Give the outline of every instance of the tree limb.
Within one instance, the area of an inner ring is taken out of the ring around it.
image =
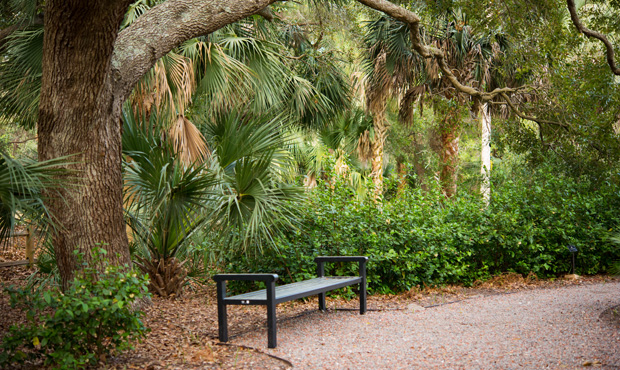
[[[410,29],[410,36],[413,49],[424,58],[434,58],[438,64],[440,69],[457,91],[468,95],[483,102],[488,102],[498,97],[502,97],[506,102],[512,111],[519,117],[537,122],[565,127],[569,127],[566,124],[552,121],[542,120],[528,116],[519,111],[509,98],[507,94],[516,92],[526,87],[508,88],[510,87],[497,88],[489,92],[480,91],[470,86],[461,84],[447,63],[445,55],[443,51],[437,48],[425,44],[422,39],[419,28],[420,22],[420,18],[413,12],[385,0],[357,0],[361,3],[369,7],[382,12],[397,20],[406,23]]]
[[[498,94],[504,99],[506,103],[517,116],[523,119],[535,122],[539,124],[543,124],[559,126],[568,129],[570,126],[564,123],[546,120],[541,119],[526,115],[519,111],[514,105],[511,100],[509,96],[504,92]]]
[[[578,31],[589,37],[597,39],[601,41],[605,45],[606,49],[606,58],[612,72],[616,75],[620,75],[620,67],[615,66],[614,55],[614,51],[613,46],[606,36],[598,32],[589,29],[584,26],[581,22],[577,14],[575,4],[573,0],[567,0],[567,6],[570,13],[571,19]]]
[[[154,65],[157,60],[186,40],[211,33],[227,25],[254,14],[263,13],[263,9],[276,0],[233,1],[221,0],[206,1],[202,0],[168,0],[152,8],[125,29],[120,32],[114,46],[114,51],[111,61],[111,83],[114,91],[122,101],[126,100],[137,81]]]
[[[266,20],[270,22],[272,22],[274,18],[274,16],[269,7],[266,7],[255,13],[261,16]]]

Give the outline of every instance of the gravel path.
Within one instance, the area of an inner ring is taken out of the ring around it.
[[[610,283],[524,291],[514,293],[476,298],[430,308],[423,308],[413,304],[402,310],[372,311],[363,316],[351,311],[329,310],[323,313],[315,311],[303,316],[278,321],[278,349],[267,349],[266,329],[249,332],[232,338],[231,343],[252,347],[290,361],[296,369],[572,369],[588,366],[605,369],[620,369],[620,328],[600,318],[602,312],[620,304],[620,281]]]

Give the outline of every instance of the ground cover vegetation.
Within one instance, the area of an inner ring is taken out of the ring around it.
[[[543,2],[420,1],[392,3],[377,0],[297,3],[235,2],[219,6],[195,0],[189,6],[180,0],[115,1],[100,8],[87,6],[69,10],[53,1],[14,0],[0,8],[0,114],[3,154],[0,163],[1,237],[19,223],[37,225],[43,238],[39,280],[58,285],[65,296],[77,289],[73,279],[106,271],[104,265],[93,260],[95,247],[107,251],[109,284],[118,286],[132,264],[150,279],[137,281],[132,299],[147,290],[161,297],[178,297],[190,281],[203,285],[213,272],[277,272],[285,283],[314,275],[316,255],[369,255],[369,289],[375,293],[398,293],[420,287],[447,284],[469,284],[508,272],[554,279],[572,271],[568,245],[577,246],[576,274],[594,274],[611,272],[620,252],[614,241],[619,227],[620,89],[616,64],[619,4],[615,1]],[[15,330],[2,344],[7,347],[35,335],[51,360],[62,350],[34,326]],[[95,309],[95,293],[72,301],[81,307],[55,306],[45,299],[32,302],[60,313]],[[70,366],[101,360],[110,350],[90,342]],[[143,335],[138,314],[124,332],[130,337]],[[40,162],[31,161],[34,129]],[[122,349],[125,337],[109,342]],[[67,313],[67,324],[81,318]]]

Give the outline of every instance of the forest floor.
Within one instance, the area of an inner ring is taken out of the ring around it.
[[[182,296],[172,300],[153,297],[152,304],[144,308],[146,325],[151,330],[144,341],[135,344],[135,349],[113,358],[99,368],[106,369],[286,369],[293,366],[288,360],[266,353],[266,336],[264,348],[251,348],[233,344],[227,345],[220,344],[217,339],[217,309],[214,285],[209,283],[205,285],[190,284]],[[539,280],[532,276],[526,277],[516,274],[506,274],[472,287],[449,286],[438,288],[415,289],[403,294],[386,296],[373,295],[368,297],[368,306],[370,311],[402,310],[417,306],[428,308],[475,298],[528,290],[598,283],[613,280],[604,276],[581,277],[577,279]],[[263,306],[228,306],[229,330],[231,340],[248,333],[263,330],[266,324],[266,313]],[[315,298],[302,301],[291,302],[277,306],[278,322],[294,320],[316,310],[318,304]],[[24,312],[10,308],[8,295],[4,291],[0,295],[0,339],[11,325],[25,321]],[[0,267],[0,286],[13,285],[23,286],[34,270],[21,265],[18,267]],[[18,241],[0,251],[0,262],[26,259]],[[359,300],[328,299],[328,310],[358,310]],[[620,329],[620,320],[611,311],[600,317],[614,322]],[[40,368],[40,364],[25,364],[24,369]]]

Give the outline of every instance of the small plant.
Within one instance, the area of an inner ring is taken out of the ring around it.
[[[106,360],[110,354],[132,348],[131,341],[144,338],[147,330],[141,320],[143,312],[132,309],[132,303],[146,296],[147,277],[140,275],[124,266],[109,266],[105,257],[107,252],[101,248],[93,249],[91,263],[85,263],[83,256],[76,251],[76,258],[82,263],[83,269],[79,271],[68,289],[63,292],[57,289],[47,290],[40,294],[28,290],[6,289],[10,294],[12,307],[20,306],[27,309],[27,325],[13,325],[1,343],[0,364],[2,368],[16,362],[21,362],[28,358],[44,358],[47,365],[53,365],[63,369],[80,368]]]

